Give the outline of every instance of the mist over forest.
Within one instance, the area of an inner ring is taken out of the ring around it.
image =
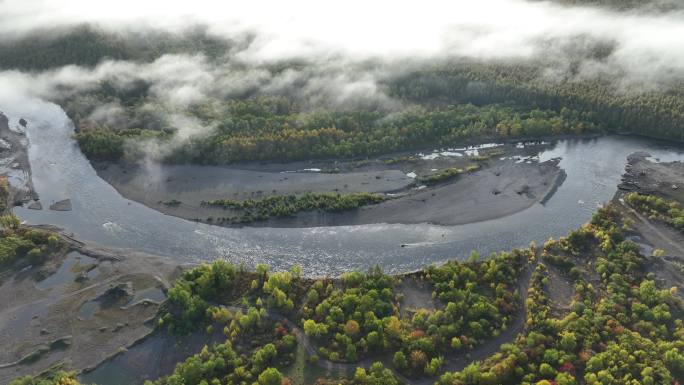
[[[0,46],[0,80],[6,93],[49,99],[63,106],[78,126],[78,139],[87,155],[96,158],[151,157],[169,162],[229,163],[242,160],[297,159],[305,157],[364,156],[429,145],[441,145],[477,137],[519,137],[576,132],[631,132],[655,137],[682,138],[681,94],[684,65],[682,10],[674,3],[604,4],[499,0],[490,4],[457,6],[435,1],[421,8],[406,4],[387,5],[387,20],[372,20],[350,8],[336,10],[305,2],[288,7],[273,6],[262,9],[255,5],[237,7],[229,16],[217,17],[213,6],[195,7],[173,4],[163,18],[156,18],[154,9],[141,9],[136,23],[118,11],[78,2],[55,9],[45,5],[34,10],[12,1],[2,3],[2,25],[9,37]],[[491,14],[491,7],[507,11]]]

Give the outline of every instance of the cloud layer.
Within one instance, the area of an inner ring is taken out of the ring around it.
[[[21,94],[49,99],[64,98],[98,87],[103,80],[124,88],[143,81],[150,86],[149,95],[183,128],[179,136],[201,132],[197,122],[187,120],[182,111],[189,105],[201,101],[245,96],[257,93],[293,95],[313,106],[348,108],[370,106],[391,111],[401,107],[401,103],[388,96],[382,88],[382,79],[418,66],[428,66],[437,61],[468,59],[487,61],[530,60],[543,63],[547,70],[546,80],[581,79],[603,76],[615,82],[618,89],[649,90],[671,86],[684,80],[684,12],[674,11],[665,13],[621,12],[585,7],[563,7],[550,2],[530,2],[519,0],[459,1],[352,1],[334,3],[310,0],[280,1],[219,2],[206,0],[186,1],[138,1],[97,2],[82,0],[0,0],[0,34],[8,40],[36,30],[91,23],[117,33],[134,30],[158,29],[177,32],[195,25],[204,25],[212,36],[231,39],[250,33],[254,38],[249,45],[218,60],[210,60],[201,55],[165,55],[150,63],[106,61],[93,68],[69,66],[40,73],[0,72],[0,88]],[[110,124],[123,117],[123,108],[115,103],[98,106],[90,118]],[[284,60],[300,60],[307,65],[274,71],[269,65]]]
[[[576,55],[577,41],[605,43],[614,47],[611,55],[602,63],[590,63],[582,70],[622,73],[632,78],[649,81],[684,72],[684,15],[681,11],[642,14],[583,7],[564,7],[548,2],[529,2],[520,0],[446,1],[430,0],[418,2],[380,0],[371,2],[356,0],[335,3],[306,0],[288,2],[259,0],[247,2],[185,1],[148,1],[122,0],[115,2],[97,2],[82,0],[2,0],[0,4],[0,34],[6,37],[16,36],[36,29],[92,23],[117,31],[153,27],[175,31],[197,24],[207,25],[209,32],[217,36],[231,37],[251,32],[257,37],[247,50],[240,52],[240,59],[260,63],[283,59],[300,58],[328,59],[341,56],[349,60],[383,59],[388,60],[464,57],[487,60],[543,58],[567,61],[567,55]]]

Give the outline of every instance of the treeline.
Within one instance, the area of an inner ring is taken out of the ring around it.
[[[660,138],[684,140],[684,100],[680,86],[671,83],[668,91],[628,92],[615,91],[613,83],[620,79],[573,80],[570,76],[566,81],[552,82],[542,81],[544,65],[531,63],[499,64],[475,62],[462,62],[436,65],[387,79],[383,85],[391,97],[404,101],[404,106],[398,113],[374,109],[347,111],[330,110],[322,107],[312,110],[302,109],[302,101],[286,96],[266,96],[211,102],[191,107],[188,113],[208,126],[215,126],[208,135],[192,138],[169,155],[165,161],[176,163],[224,164],[245,160],[292,160],[312,158],[370,156],[396,151],[433,146],[447,146],[466,141],[598,132],[631,133]],[[149,104],[145,96],[105,96],[108,92],[103,91],[94,99],[115,100],[126,106],[130,123],[136,127],[157,130],[170,125],[159,116],[139,116],[137,104]],[[88,106],[95,105],[86,98],[80,107],[72,101],[66,110],[81,111],[73,114],[78,126],[89,127]],[[612,47],[598,45],[585,55],[599,57],[610,54]],[[98,128],[115,132],[119,128],[133,128],[126,123],[116,126],[104,125]]]
[[[126,60],[144,62],[150,62],[165,54],[182,53],[203,53],[210,58],[224,55],[236,42],[210,37],[202,27],[187,30],[181,33],[170,33],[152,30],[141,32],[130,31],[123,33],[110,32],[93,25],[84,24],[75,27],[71,27],[37,30],[25,36],[16,38],[8,37],[0,43],[0,69],[15,69],[32,71],[49,69],[70,65],[89,67],[95,66],[105,60]]]
[[[230,223],[247,223],[274,218],[290,217],[300,212],[309,211],[335,212],[350,211],[367,205],[380,203],[386,199],[382,195],[364,192],[343,194],[335,193],[314,193],[308,192],[301,195],[281,195],[271,196],[260,199],[250,199],[242,201],[223,199],[201,202],[205,206],[220,207],[226,209],[231,209],[236,212],[236,216],[225,219],[221,218],[216,219],[222,223],[226,221]]]
[[[485,140],[489,138],[539,136],[566,133],[597,132],[601,129],[590,122],[589,116],[568,110],[558,113],[548,110],[532,110],[494,104],[481,107],[466,103],[434,107],[413,104],[398,113],[376,110],[340,111],[321,109],[311,112],[302,111],[296,100],[285,97],[259,97],[245,100],[232,100],[218,106],[199,106],[192,112],[207,124],[218,121],[218,126],[211,136],[192,140],[169,157],[168,161],[202,163],[210,162],[229,163],[241,160],[291,160],[311,158],[366,156],[431,146],[444,146],[468,140]]]
[[[553,82],[542,81],[544,66],[526,63],[517,65],[462,62],[418,70],[386,80],[384,86],[392,97],[404,101],[405,106],[398,112],[376,110],[338,111],[321,108],[310,111],[301,109],[301,101],[284,96],[258,97],[237,100],[215,101],[192,107],[188,113],[213,128],[209,134],[192,138],[169,155],[165,161],[176,163],[224,164],[245,160],[292,160],[312,158],[370,156],[396,151],[432,146],[447,146],[468,141],[598,132],[630,133],[666,139],[684,140],[684,102],[681,87],[673,83],[668,91],[615,92],[613,82],[620,79],[572,80]],[[160,129],[159,117],[140,119],[131,111],[131,121],[139,128]],[[597,46],[589,55],[608,55],[612,48]],[[78,113],[83,119],[76,118],[77,125],[89,126],[87,110]],[[146,98],[129,99],[125,97],[119,101],[125,106],[133,100],[142,103]],[[124,126],[103,126],[99,129],[116,131]],[[66,109],[79,110],[74,103]],[[85,106],[93,106],[92,102],[85,101]]]
[[[597,75],[591,78],[577,77],[584,60],[603,62],[615,52],[615,44],[588,40],[568,50],[568,69],[550,82],[546,71],[554,66],[551,59],[499,62],[486,62],[461,59],[418,64],[416,69],[382,77],[378,88],[398,102],[392,109],[375,104],[353,109],[333,108],[311,96],[271,93],[255,88],[241,96],[227,99],[216,96],[181,111],[166,111],[150,92],[151,84],[140,81],[124,85],[104,81],[98,89],[81,92],[59,101],[82,132],[78,142],[90,158],[117,159],[135,146],[122,146],[122,142],[153,140],[154,135],[132,136],[129,129],[173,132],[169,113],[183,113],[211,128],[209,133],[193,137],[170,151],[165,161],[176,163],[224,164],[241,161],[284,161],[313,158],[360,157],[431,146],[449,146],[459,142],[511,137],[532,137],[590,132],[610,132],[631,133],[666,139],[684,140],[684,89],[679,81],[620,88],[625,80],[618,75]],[[149,31],[118,36],[90,26],[82,26],[76,29],[37,32],[33,35],[0,43],[0,68],[43,69],[72,64],[91,66],[107,58],[148,62],[166,53],[202,53],[211,60],[229,57],[233,49],[248,46],[250,40],[228,41],[211,37],[201,28],[177,34]],[[258,68],[274,76],[290,69],[298,71],[315,64],[296,61],[265,64]],[[116,121],[100,122],[92,113],[105,106],[120,106]]]
[[[458,63],[446,63],[413,71],[387,81],[391,96],[417,103],[472,103],[478,105],[497,103],[512,103],[517,106],[561,111],[565,108],[571,111],[581,111],[588,120],[610,132],[630,133],[659,138],[684,140],[684,89],[681,83],[675,82],[660,86],[661,90],[648,91],[638,90],[617,91],[616,86],[622,79],[618,77],[598,77],[588,80],[575,80],[571,71],[555,82],[543,81],[546,66],[543,62],[495,63],[463,61]],[[584,59],[601,60],[611,54],[614,48],[609,45],[594,44],[585,52],[578,52],[573,65],[579,66]]]
[[[624,198],[627,203],[641,213],[654,220],[660,220],[666,223],[680,231],[684,231],[684,210],[678,202],[670,201],[651,195],[647,195],[636,193],[630,193]]]
[[[321,109],[311,112],[301,110],[296,101],[282,97],[260,97],[197,106],[189,112],[207,126],[216,125],[207,135],[192,137],[184,144],[175,148],[164,159],[171,163],[225,164],[241,161],[288,161],[316,158],[371,156],[404,150],[436,146],[446,146],[465,141],[601,132],[600,126],[591,122],[591,115],[567,109],[552,110],[528,109],[496,104],[481,107],[471,104],[462,104],[433,107],[415,105],[400,112],[391,114],[385,111],[338,111]],[[87,106],[92,102],[87,98],[85,104],[72,101],[67,103],[66,108],[79,127],[84,127],[82,134],[77,134],[77,138],[86,155],[95,159],[111,159],[122,155],[123,143],[130,135],[130,129],[135,127],[156,130],[162,127],[171,133],[169,125],[156,116],[140,117],[132,106],[129,121],[120,125],[95,124],[89,120]]]

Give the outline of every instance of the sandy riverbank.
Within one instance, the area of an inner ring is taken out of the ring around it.
[[[684,299],[684,256],[684,234],[672,227],[661,221],[650,218],[638,212],[624,202],[624,196],[632,192],[656,196],[684,204],[684,163],[678,161],[672,162],[661,162],[656,159],[652,159],[648,153],[638,152],[629,156],[624,175],[613,200],[615,207],[619,208],[624,215],[633,221],[631,240],[638,244],[646,258],[646,267],[647,271],[654,274],[659,287],[666,289],[673,287],[678,288],[678,297]],[[658,257],[651,255],[655,249],[661,250],[664,256]]]
[[[389,198],[386,202],[345,213],[305,212],[291,218],[279,218],[252,223],[251,226],[296,227],[351,225],[378,223],[430,223],[444,225],[457,225],[498,218],[516,213],[548,198],[564,179],[564,174],[557,166],[557,160],[540,163],[534,160],[522,161],[520,157],[510,156],[517,149],[509,145],[507,156],[502,156],[500,147],[497,156],[479,164],[481,170],[463,175],[454,181],[429,187],[421,186],[419,177],[451,167],[465,168],[479,163],[468,157],[441,157],[429,159],[402,156],[399,161],[373,160],[326,163],[299,163],[271,165],[248,165],[241,168],[202,166],[171,166],[167,165],[137,166],[106,163],[95,164],[98,175],[108,182],[126,198],[137,201],[166,214],[211,223],[216,219],[230,216],[231,212],[220,208],[203,206],[200,202],[218,199],[256,199],[272,195],[297,194],[308,192],[336,192],[340,193],[365,192],[384,194]],[[321,172],[334,168],[336,172]]]
[[[545,199],[557,183],[562,183],[564,174],[557,166],[556,160],[543,163],[517,163],[509,161],[503,161],[486,167],[479,171],[464,175],[455,182],[408,192],[406,196],[363,208],[349,213],[331,214],[311,212],[298,216],[297,220],[301,226],[342,225],[349,225],[375,223],[429,223],[441,225],[455,225],[471,223],[503,217],[523,210]]]

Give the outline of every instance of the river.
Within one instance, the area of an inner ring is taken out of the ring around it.
[[[166,256],[182,262],[198,262],[222,257],[234,262],[253,266],[257,263],[265,263],[280,271],[299,264],[308,276],[336,275],[352,269],[364,270],[379,264],[387,273],[398,273],[420,269],[426,265],[456,258],[465,258],[475,249],[482,255],[527,245],[532,241],[540,243],[551,237],[561,236],[587,222],[600,204],[609,200],[614,195],[628,155],[636,151],[646,151],[663,161],[682,160],[684,149],[637,137],[608,136],[595,139],[559,140],[539,154],[541,161],[561,156],[560,167],[566,171],[567,179],[544,205],[538,204],[518,213],[494,220],[455,226],[384,224],[306,228],[226,228],[197,223],[162,214],[138,203],[125,199],[110,185],[99,177],[72,138],[74,126],[59,106],[38,100],[32,100],[20,104],[0,105],[14,127],[22,116],[30,122],[26,132],[30,143],[29,152],[33,181],[45,209],[40,211],[17,207],[14,212],[29,223],[56,225],[74,234],[76,238],[106,246],[135,250]],[[73,211],[64,212],[47,210],[48,204],[67,198],[72,199]]]

